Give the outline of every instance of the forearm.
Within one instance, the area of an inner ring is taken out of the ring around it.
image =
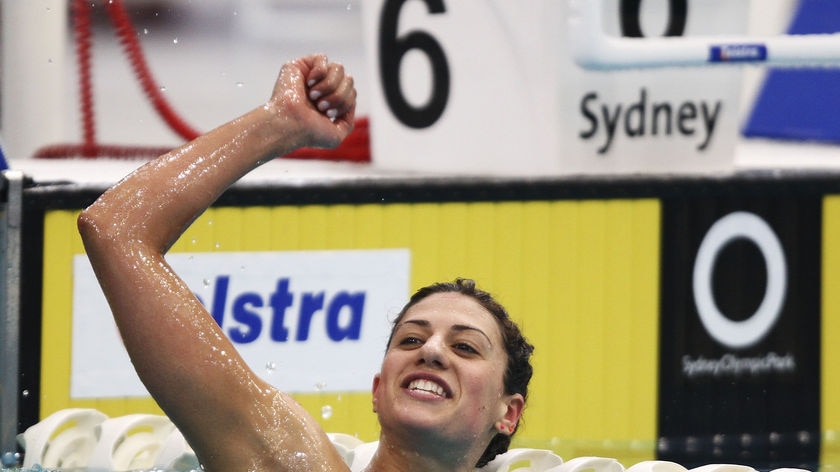
[[[313,54],[284,65],[270,98],[266,104],[141,167],[102,195],[95,203],[81,213],[78,223],[86,251],[110,305],[133,364],[147,388],[210,465],[216,465],[218,470],[231,470],[226,457],[246,457],[258,462],[270,459],[280,463],[273,470],[289,470],[291,464],[301,464],[300,470],[315,470],[314,464],[344,465],[338,455],[320,453],[327,439],[308,415],[299,407],[275,400],[280,397],[249,368],[187,284],[168,265],[163,255],[191,222],[217,199],[230,185],[263,162],[301,146],[334,147],[352,130],[356,95],[352,79],[338,63],[328,63],[326,56]],[[225,441],[230,434],[242,439],[240,443]],[[302,450],[307,453],[303,463],[295,454]],[[291,415],[298,418],[297,422],[286,421]]]
[[[164,253],[188,225],[232,183],[267,159],[284,154],[300,146],[333,147],[339,144],[353,127],[356,94],[352,77],[345,74],[341,65],[328,62],[325,55],[312,55],[288,63],[282,68],[270,99],[262,106],[161,157],[137,170],[106,193],[81,215],[78,224],[95,269],[99,250],[115,245],[138,242],[160,253]]]
[[[265,107],[260,107],[139,168],[101,196],[80,218],[80,227],[86,242],[94,236],[111,240],[141,242],[163,253],[195,218],[217,199],[222,192],[238,179],[266,160],[289,151],[298,145],[298,127],[288,120],[279,119]]]
[[[79,216],[79,227],[88,255],[110,304],[128,352],[141,379],[163,409],[203,452],[217,445],[214,430],[233,429],[231,425],[240,424],[255,391],[251,374],[210,316],[166,263],[163,255],[189,224],[231,184],[264,161],[297,146],[297,127],[278,123],[276,111],[258,108],[139,168],[105,193]],[[243,404],[229,404],[225,400],[233,391]],[[194,390],[184,402],[184,386]],[[215,412],[211,416],[204,409]]]

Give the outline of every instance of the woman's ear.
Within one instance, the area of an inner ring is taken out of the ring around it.
[[[376,373],[373,379],[372,388],[372,394],[373,412],[376,413],[377,411],[377,393],[379,389],[381,377],[381,373]]]
[[[505,400],[505,406],[503,414],[499,421],[497,423],[497,429],[504,434],[511,435],[515,431],[524,409],[525,403],[524,397],[518,393],[516,394],[508,395]]]

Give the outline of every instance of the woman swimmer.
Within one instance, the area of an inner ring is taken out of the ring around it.
[[[334,147],[353,129],[356,93],[352,80],[340,64],[329,62],[322,54],[291,61],[282,68],[270,99],[263,105],[138,169],[106,192],[79,216],[78,225],[88,254],[138,374],[152,395],[189,441],[207,471],[347,471],[346,466],[315,419],[286,394],[265,383],[244,363],[208,312],[166,262],[163,255],[191,222],[231,184],[267,160],[302,146]],[[469,471],[505,451],[521,417],[531,373],[529,359],[532,349],[502,307],[468,280],[422,288],[412,297],[395,322],[380,371],[373,380],[373,404],[381,425],[380,444],[367,469],[371,471]]]

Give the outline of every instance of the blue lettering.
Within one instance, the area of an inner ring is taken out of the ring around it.
[[[365,293],[350,294],[346,292],[339,292],[331,301],[327,310],[327,335],[334,341],[341,341],[345,339],[359,340],[365,299]],[[350,312],[350,316],[349,323],[345,326],[340,326],[340,316],[343,308],[348,308]]]
[[[225,330],[231,341],[237,344],[253,343],[263,334],[264,323],[268,323],[268,334],[272,342],[286,342],[290,341],[289,322],[295,327],[295,313],[291,309],[295,304],[299,303],[294,341],[308,341],[318,312],[326,312],[323,321],[326,334],[330,340],[337,342],[348,340],[359,340],[361,336],[366,294],[362,292],[351,293],[346,291],[340,291],[330,298],[324,291],[315,293],[307,292],[294,293],[291,289],[291,281],[288,277],[278,279],[273,293],[266,297],[257,292],[246,292],[238,294],[230,294],[230,275],[220,275],[216,277],[209,311],[216,323]],[[230,306],[231,320],[226,324],[237,323],[233,326],[224,327],[229,297],[233,300]],[[197,299],[206,306],[203,298],[196,292]],[[263,319],[270,307],[270,319]]]
[[[212,315],[216,322],[220,327],[223,325],[223,321],[226,302],[230,276],[227,275],[217,276],[214,290],[213,303],[211,311]]]
[[[293,301],[293,296],[289,291],[289,278],[282,278],[277,281],[276,289],[270,298],[270,303],[273,312],[271,330],[271,340],[278,342],[284,342],[288,340],[288,330],[285,325],[285,317],[286,309],[292,305]]]
[[[247,327],[247,330],[242,327],[232,328],[228,330],[229,336],[233,342],[243,344],[255,341],[260,335],[262,328],[262,320],[257,312],[247,309],[252,306],[258,308],[264,306],[261,297],[256,293],[244,293],[235,299],[233,306],[233,318]]]
[[[709,62],[757,62],[766,61],[768,57],[768,53],[767,46],[763,44],[732,44],[728,45],[714,45],[710,47]]]
[[[301,341],[308,340],[310,327],[314,314],[319,311],[322,310],[324,302],[324,292],[316,294],[304,293],[301,304],[296,340]]]

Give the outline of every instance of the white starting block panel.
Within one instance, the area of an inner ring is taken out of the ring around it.
[[[714,66],[632,67],[625,64],[614,70],[592,69],[580,59],[581,51],[592,38],[629,40],[653,44],[693,37],[744,36],[748,31],[750,2],[725,0],[649,0],[644,2],[620,0],[530,0],[519,2],[496,0],[372,0],[364,4],[363,19],[369,67],[373,162],[383,168],[466,175],[473,174],[538,176],[589,173],[651,173],[720,172],[732,169],[741,119],[739,112],[742,68]],[[600,25],[581,25],[579,21],[592,12],[585,7],[597,3]],[[591,34],[582,34],[580,28],[601,28]]]

